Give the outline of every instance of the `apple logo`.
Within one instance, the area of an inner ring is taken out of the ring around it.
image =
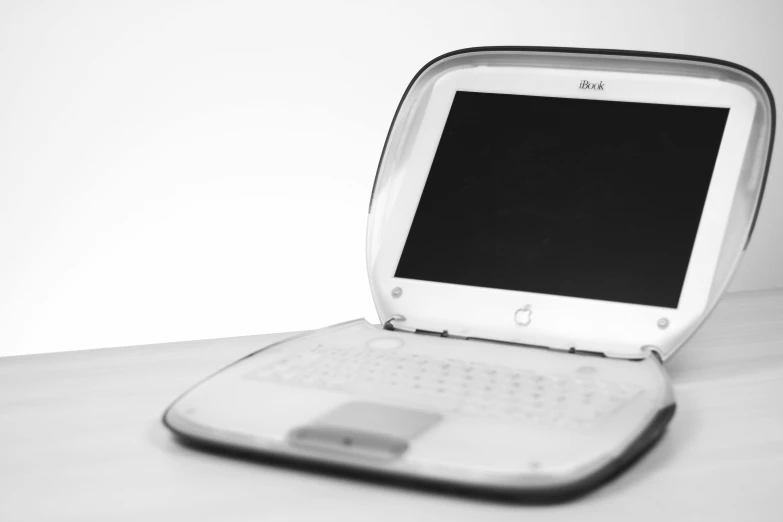
[[[529,304],[516,311],[514,317],[516,324],[523,326],[528,326],[531,322],[532,310],[532,306]]]

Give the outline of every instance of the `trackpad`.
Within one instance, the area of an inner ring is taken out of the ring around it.
[[[368,402],[352,402],[343,405],[316,419],[312,424],[294,429],[289,436],[289,440],[292,445],[312,449],[348,453],[359,456],[380,459],[391,459],[399,457],[406,451],[411,440],[443,419],[440,414],[423,411]]]

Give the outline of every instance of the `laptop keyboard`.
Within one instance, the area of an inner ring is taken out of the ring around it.
[[[607,418],[641,393],[641,388],[629,383],[622,383],[595,377],[589,367],[571,374],[544,374],[522,368],[493,365],[467,360],[443,359],[386,350],[311,345],[302,349],[286,351],[283,357],[271,359],[252,370],[246,377],[266,382],[349,393],[369,398],[386,399],[440,412],[446,415],[490,417],[513,423],[519,422],[568,428],[585,428]]]

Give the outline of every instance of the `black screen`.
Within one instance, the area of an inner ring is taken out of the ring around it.
[[[729,110],[718,108],[480,93],[459,91],[455,96],[395,274],[402,278],[673,308],[677,307]]]

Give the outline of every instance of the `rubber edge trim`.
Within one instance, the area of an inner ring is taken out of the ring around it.
[[[605,466],[589,476],[563,486],[536,489],[492,486],[477,486],[422,477],[394,475],[381,470],[355,469],[301,457],[292,457],[230,444],[196,436],[181,431],[169,424],[164,413],[163,423],[183,445],[222,456],[244,460],[250,459],[265,464],[309,473],[313,472],[353,480],[367,481],[381,485],[393,486],[408,489],[414,488],[433,493],[451,496],[462,496],[484,501],[535,504],[551,504],[574,500],[609,482],[650,450],[663,435],[676,410],[676,404],[672,403],[659,411],[635,441]]]

